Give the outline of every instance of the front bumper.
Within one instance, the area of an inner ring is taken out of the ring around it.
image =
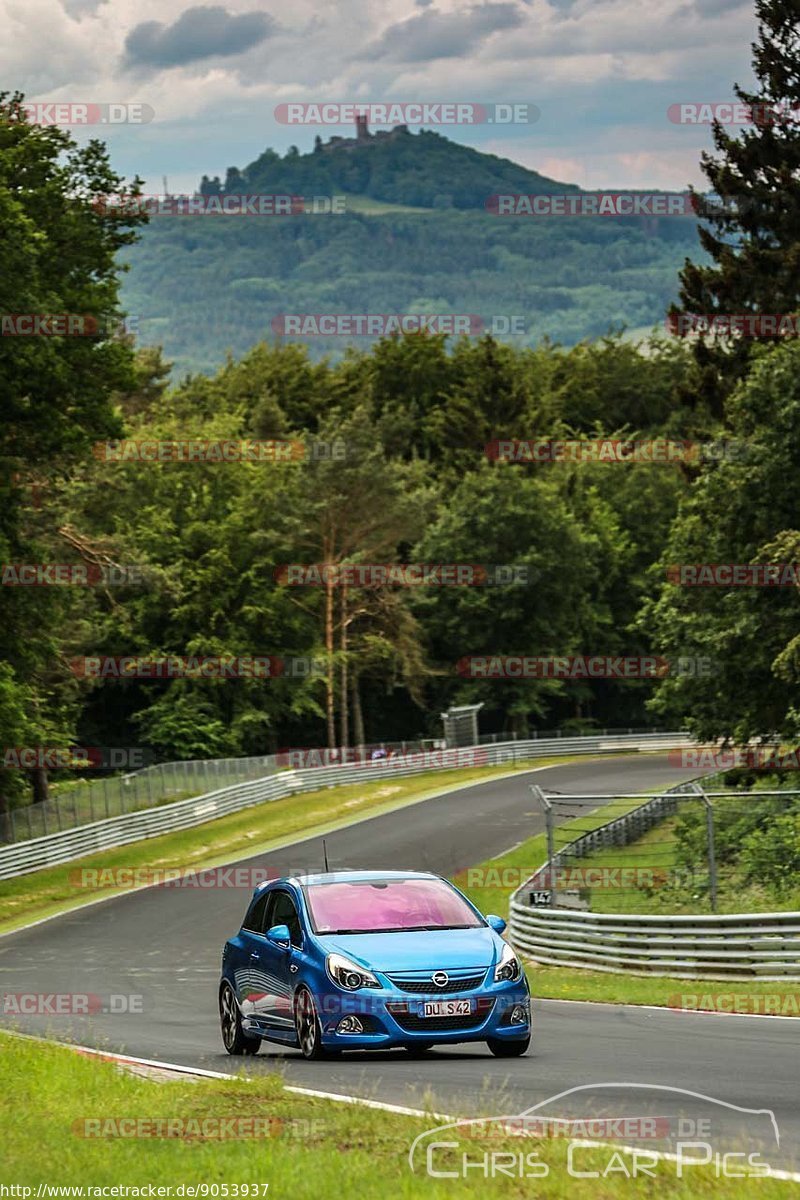
[[[488,986],[455,995],[414,994],[394,989],[362,989],[353,993],[331,987],[325,994],[316,997],[324,1046],[339,1048],[386,1048],[434,1043],[438,1044],[484,1041],[488,1038],[519,1040],[529,1037],[531,1032],[530,997],[525,976],[520,981]],[[467,1015],[427,1017],[422,1015],[425,1001],[470,1001],[471,1012]],[[341,1025],[349,1017],[355,1017],[361,1028],[354,1032],[342,1032]],[[524,1019],[519,1021],[521,1009]]]

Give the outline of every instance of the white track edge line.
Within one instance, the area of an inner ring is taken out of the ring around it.
[[[100,1050],[71,1043],[56,1043],[31,1035],[5,1031],[10,1036],[15,1036],[43,1043],[60,1045],[78,1052],[91,1054],[108,1060],[163,1069],[194,1076],[246,1081],[254,1077],[239,1076],[153,1060],[148,1060]],[[284,1090],[293,1093],[336,1102],[347,1103],[402,1115],[456,1122],[469,1119],[396,1105],[367,1098],[327,1092],[284,1084]],[[637,1148],[610,1142],[576,1140],[581,1146],[603,1148],[610,1147],[633,1154]],[[770,1169],[770,1175],[765,1177],[783,1181],[800,1182],[800,1173]],[[667,1152],[647,1151],[659,1160],[678,1161],[678,1156]]]

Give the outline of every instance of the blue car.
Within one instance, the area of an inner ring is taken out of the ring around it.
[[[256,1054],[262,1040],[300,1049],[306,1059],[319,1059],[347,1049],[382,1049],[400,1047],[423,1053],[434,1045],[485,1041],[495,1056],[512,1057],[526,1053],[531,1037],[530,995],[525,975],[511,946],[500,936],[506,923],[498,916],[485,917],[451,883],[430,873],[378,871],[342,871],[274,880],[257,887],[239,933],[224,944],[219,999],[222,1039],[229,1055]]]

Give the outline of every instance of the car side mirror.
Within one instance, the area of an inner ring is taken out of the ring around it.
[[[507,922],[502,917],[492,914],[486,915],[486,921],[493,930],[499,934],[503,933],[507,926]]]
[[[285,924],[279,924],[270,928],[266,934],[267,939],[274,944],[278,945],[287,950],[291,943],[291,937],[289,927]]]

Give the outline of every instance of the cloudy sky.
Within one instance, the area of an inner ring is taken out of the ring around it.
[[[589,188],[630,187],[678,188],[703,182],[698,166],[699,151],[710,146],[709,127],[674,125],[665,115],[671,103],[731,100],[733,82],[750,83],[750,44],[756,35],[752,0],[409,0],[292,0],[224,0],[219,4],[192,4],[190,0],[0,0],[3,36],[0,52],[2,88],[23,90],[29,100],[151,105],[155,118],[146,125],[121,125],[104,131],[116,169],[129,177],[138,172],[156,192],[166,174],[171,191],[192,190],[202,173],[223,175],[228,165],[244,166],[269,145],[282,152],[292,143],[310,150],[317,128],[289,128],[275,120],[275,105],[298,101],[416,101],[529,102],[542,111],[535,125],[461,127],[441,132],[486,151],[508,157],[551,176]],[[351,133],[345,127],[322,130],[323,135]]]

